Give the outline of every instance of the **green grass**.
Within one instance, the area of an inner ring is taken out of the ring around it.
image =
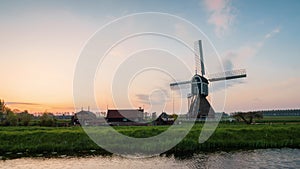
[[[300,123],[300,116],[264,116],[263,119],[256,120],[257,123]]]
[[[275,148],[291,147],[292,148],[300,148],[300,124],[289,124],[285,125],[281,124],[265,125],[224,124],[220,124],[217,129],[209,140],[202,144],[198,144],[198,138],[202,128],[202,124],[196,124],[185,138],[176,146],[167,152],[165,154],[173,154],[176,156],[182,156],[204,151],[212,151],[246,149]],[[53,156],[62,154],[71,155],[80,155],[78,156],[95,154],[100,155],[106,155],[110,154],[96,145],[84,132],[81,127],[34,127],[0,127],[0,156],[12,158],[24,156]],[[159,134],[168,129],[168,126],[135,126],[127,127],[123,126],[121,127],[114,127],[117,131],[123,134],[134,137],[148,137]],[[154,148],[145,143],[144,148],[149,149]]]

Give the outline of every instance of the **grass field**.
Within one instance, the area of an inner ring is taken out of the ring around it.
[[[261,123],[299,123],[300,125],[300,116],[264,116],[263,119],[256,120],[256,122]]]
[[[202,144],[198,144],[198,138],[202,128],[202,124],[196,124],[185,138],[176,146],[167,152],[165,154],[173,154],[176,156],[182,156],[204,151],[218,151],[222,150],[226,151],[242,149],[276,148],[290,147],[293,148],[300,148],[300,124],[294,124],[251,125],[237,124],[220,124],[210,139]],[[25,156],[48,156],[71,155],[76,155],[80,156],[89,155],[108,155],[110,154],[95,144],[85,133],[81,127],[4,127],[0,127],[0,155],[3,158],[13,158]],[[147,137],[158,134],[166,130],[169,126],[147,126],[133,127],[114,127],[119,132],[132,137]],[[151,148],[146,145],[144,146],[148,149]],[[121,139],[119,143],[123,143]]]

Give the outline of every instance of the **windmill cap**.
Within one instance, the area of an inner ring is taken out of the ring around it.
[[[198,82],[203,82],[208,84],[209,83],[207,79],[204,77],[197,74],[193,76],[192,81],[195,82],[195,81]]]

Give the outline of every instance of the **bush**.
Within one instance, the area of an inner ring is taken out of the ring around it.
[[[17,119],[16,115],[12,112],[8,111],[6,117],[4,121],[4,125],[9,126],[16,126],[17,124]]]
[[[43,126],[50,127],[55,125],[55,121],[53,117],[54,116],[48,113],[44,113],[40,118],[40,126]]]
[[[27,110],[25,110],[25,111],[17,115],[19,123],[19,125],[28,126],[33,117],[33,115],[29,114]]]

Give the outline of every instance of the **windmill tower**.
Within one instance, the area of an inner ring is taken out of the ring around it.
[[[215,112],[209,102],[206,98],[208,96],[209,92],[208,86],[210,81],[211,82],[241,78],[247,77],[245,69],[235,70],[220,73],[214,74],[212,75],[208,78],[205,77],[205,69],[203,55],[203,51],[202,44],[201,40],[199,40],[194,43],[195,45],[195,74],[190,81],[186,81],[169,84],[173,90],[175,86],[190,84],[191,86],[191,92],[188,96],[189,109],[187,114],[188,118],[192,118],[205,119],[208,117],[214,117]],[[199,70],[201,66],[201,75],[198,74],[198,68]]]

